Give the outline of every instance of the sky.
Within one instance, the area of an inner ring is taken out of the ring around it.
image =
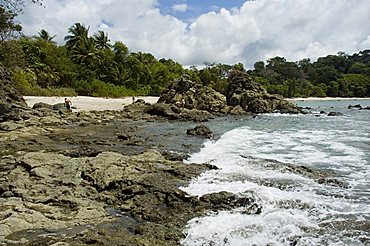
[[[313,61],[319,57],[331,54],[336,54],[341,51],[351,54],[366,49],[370,49],[370,0],[203,0],[43,0],[44,8],[31,4],[20,18],[25,35],[36,35],[42,29],[47,30],[52,36],[56,35],[55,41],[63,45],[63,38],[68,34],[68,28],[78,22],[90,27],[90,36],[99,30],[107,33],[112,43],[116,41],[123,41],[132,52],[150,52],[158,59],[163,58],[170,58],[185,66],[194,65],[202,65],[205,61],[210,62],[229,64],[243,63],[247,68],[252,68],[254,63],[258,61],[263,61],[276,56],[282,56],[291,61],[298,61],[305,58],[309,58]]]

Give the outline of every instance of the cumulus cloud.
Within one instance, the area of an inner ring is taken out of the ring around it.
[[[176,4],[171,7],[172,11],[177,12],[186,12],[188,8],[188,5],[184,3],[182,4]]]
[[[201,15],[191,23],[187,23],[172,16],[162,14],[156,0],[44,0],[46,8],[32,6],[27,13],[23,15],[21,20],[26,34],[34,35],[43,28],[53,35],[57,35],[58,42],[62,43],[69,27],[78,21],[90,27],[91,34],[102,28],[109,34],[111,41],[123,41],[133,51],[150,52],[158,58],[171,58],[185,65],[201,64],[205,61],[235,64],[241,62],[250,67],[258,60],[262,60],[279,55],[291,60],[297,60],[305,58],[315,59],[320,56],[336,53],[340,51],[351,53],[370,48],[370,30],[367,25],[370,18],[370,2],[366,0],[349,1],[345,0],[302,0],[298,1],[288,0],[266,0],[246,1],[240,8],[228,10],[223,8],[219,10]],[[188,6],[174,5],[174,10],[185,11]]]

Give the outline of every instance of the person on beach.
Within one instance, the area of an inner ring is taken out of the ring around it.
[[[64,105],[65,103],[65,107],[66,107],[68,112],[72,112],[71,108],[72,104],[71,100],[70,100],[67,98],[65,98]]]
[[[135,96],[133,96],[132,99],[132,103],[136,102],[135,101]]]

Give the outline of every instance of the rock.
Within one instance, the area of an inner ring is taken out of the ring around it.
[[[199,125],[194,128],[190,129],[187,129],[187,135],[198,136],[199,136],[206,138],[212,138],[213,134],[213,133],[208,126],[203,125]]]
[[[7,121],[9,122],[6,122],[0,123],[0,130],[5,131],[11,131],[25,127],[23,125],[15,123],[16,122]]]
[[[175,105],[180,108],[183,108],[191,110],[193,109],[202,110],[213,113],[221,113],[226,112],[227,105],[226,104],[225,96],[209,87],[197,83],[191,80],[189,76],[185,75],[179,79],[172,82],[162,93],[157,103],[163,103],[168,104]]]
[[[0,115],[6,114],[11,112],[12,111],[11,109],[11,105],[8,103],[0,102]]]
[[[296,114],[303,112],[298,107],[292,104],[287,101],[282,97],[278,95],[272,95],[268,94],[266,90],[259,84],[253,81],[253,79],[246,73],[238,71],[231,71],[228,80],[228,86],[226,91],[226,95],[227,105],[234,107],[238,107],[235,112],[240,112],[240,107],[247,112],[254,113],[273,113],[271,112],[290,113]]]
[[[366,106],[366,107],[360,109],[366,110],[370,110],[370,106]]]
[[[15,84],[11,79],[10,73],[5,69],[1,63],[0,64],[0,103],[16,104],[24,106],[27,106],[22,96],[18,90],[16,88]],[[1,105],[0,107],[0,114],[1,112]]]
[[[357,105],[349,105],[348,108],[349,109],[355,108],[362,109],[362,106],[359,104],[355,104]]]
[[[339,112],[329,112],[327,116],[343,116],[343,113]]]
[[[59,103],[52,105],[52,109],[55,110],[63,110],[61,111],[66,110],[65,104],[63,103]]]
[[[41,102],[34,104],[32,108],[34,109],[45,108],[49,109],[53,109],[53,105],[48,104],[46,103]]]

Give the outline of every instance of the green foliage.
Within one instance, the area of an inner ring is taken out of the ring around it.
[[[255,63],[254,70],[248,72],[255,78],[255,80],[265,86],[268,92],[280,94],[286,97],[294,97],[301,96],[305,97],[312,96],[322,97],[329,96],[334,97],[338,96],[345,97],[361,97],[370,96],[370,50],[366,50],[350,56],[340,51],[337,55],[329,55],[325,57],[320,57],[317,61],[313,63],[308,59],[304,59],[297,62],[290,62],[282,57],[275,57],[267,60],[266,67],[262,61]]]
[[[35,73],[31,70],[29,69],[23,70],[19,69],[19,70],[14,71],[12,75],[12,79],[15,83],[16,86],[21,93],[25,95],[28,95],[32,93],[32,89],[37,85],[37,77]]]

